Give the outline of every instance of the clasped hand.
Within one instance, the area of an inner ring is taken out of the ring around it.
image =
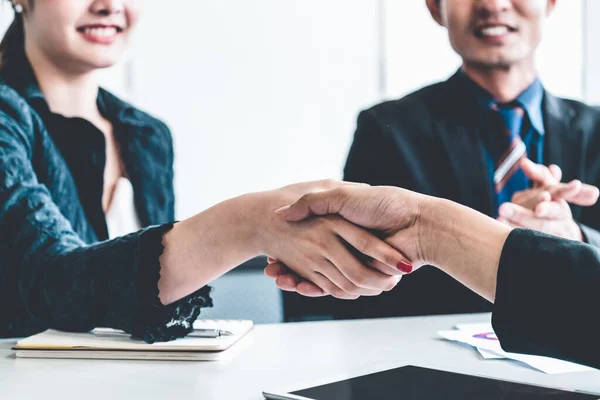
[[[256,215],[255,225],[259,225],[256,241],[261,252],[269,256],[272,260],[277,259],[295,279],[310,282],[324,292],[340,299],[355,299],[361,296],[375,296],[395,288],[405,270],[410,267],[408,258],[392,246],[369,231],[337,215],[326,215],[295,222],[287,221],[274,211],[286,204],[291,204],[306,193],[316,193],[348,187],[358,187],[362,185],[328,180],[292,185],[274,191],[255,194],[258,198],[248,202],[249,207],[259,208],[243,215]]]
[[[510,202],[500,205],[498,220],[512,227],[530,229],[572,240],[582,241],[583,237],[581,229],[574,219],[569,204],[581,206],[592,206],[597,202],[599,193],[596,187],[582,183],[576,180],[566,183],[560,183],[562,176],[562,171],[557,165],[546,167],[524,159],[521,166],[523,171],[533,184],[532,188],[514,194]]]

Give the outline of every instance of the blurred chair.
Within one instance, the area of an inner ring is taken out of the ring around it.
[[[281,291],[276,286],[272,280],[264,275],[264,268],[267,264],[266,257],[258,257],[243,264],[212,283],[213,290],[212,295],[215,307],[203,309],[199,318],[204,319],[252,319],[256,324],[277,323],[283,322],[283,307]]]
[[[333,319],[331,310],[332,304],[325,300],[320,298],[313,299],[303,297],[296,293],[292,292],[282,292],[282,300],[284,311],[284,322],[297,322],[320,321],[325,321]]]

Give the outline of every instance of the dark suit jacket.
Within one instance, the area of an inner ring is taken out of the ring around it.
[[[481,139],[482,113],[474,100],[461,90],[456,75],[447,81],[424,88],[401,99],[380,104],[360,114],[357,129],[345,170],[344,180],[371,184],[398,186],[429,195],[450,199],[491,216],[497,205]],[[376,298],[364,298],[350,302],[333,299],[301,299],[295,295],[285,294],[286,318],[290,320],[303,319],[307,316],[332,316],[338,319],[476,312],[491,311],[489,303],[433,267],[424,267],[412,275],[404,278],[396,289]],[[543,102],[544,123],[546,128],[544,163],[559,165],[563,170],[565,180],[577,179],[600,187],[600,111],[578,102],[557,98],[546,92]],[[587,208],[572,207],[575,220],[579,222],[588,242],[600,247],[600,206]]]
[[[504,246],[499,267],[496,295],[492,318],[494,329],[505,351],[543,355],[568,360],[600,368],[600,343],[598,339],[598,309],[600,305],[600,252],[597,247],[545,235],[538,232],[515,229],[509,236]]]

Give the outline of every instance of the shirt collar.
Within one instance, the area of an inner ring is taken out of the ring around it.
[[[541,135],[545,135],[545,130],[543,120],[542,103],[543,105],[544,89],[540,80],[537,77],[536,80],[517,97],[515,101],[525,110],[531,122],[532,126],[537,133]],[[476,103],[486,108],[490,108],[494,104],[498,104],[498,102],[490,93],[480,86],[464,73],[461,68],[458,73],[459,83],[461,85],[474,96]]]
[[[19,60],[16,60],[3,69],[2,80],[17,91],[38,113],[43,114],[51,112],[47,102],[39,86],[32,67],[25,54],[18,55],[15,53],[14,57],[23,57]],[[100,88],[98,95],[97,102],[100,112],[107,118],[114,123],[114,122],[137,126],[146,126],[144,118],[140,117],[133,106],[121,100],[104,89]]]

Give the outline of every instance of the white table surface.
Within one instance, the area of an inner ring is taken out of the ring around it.
[[[489,321],[489,315],[480,315],[429,317],[271,325],[257,326],[244,341],[238,344],[237,354],[229,361],[209,362],[184,362],[16,359],[10,349],[15,341],[7,340],[0,341],[0,399],[66,400],[83,398],[87,400],[144,399],[261,400],[263,390],[275,387],[294,387],[301,383],[381,368],[382,364],[399,365],[408,364],[550,386],[566,387],[600,394],[600,371],[555,375],[546,375],[522,364],[503,360],[482,360],[473,349],[437,338],[437,330],[453,329],[455,323],[480,322]]]

